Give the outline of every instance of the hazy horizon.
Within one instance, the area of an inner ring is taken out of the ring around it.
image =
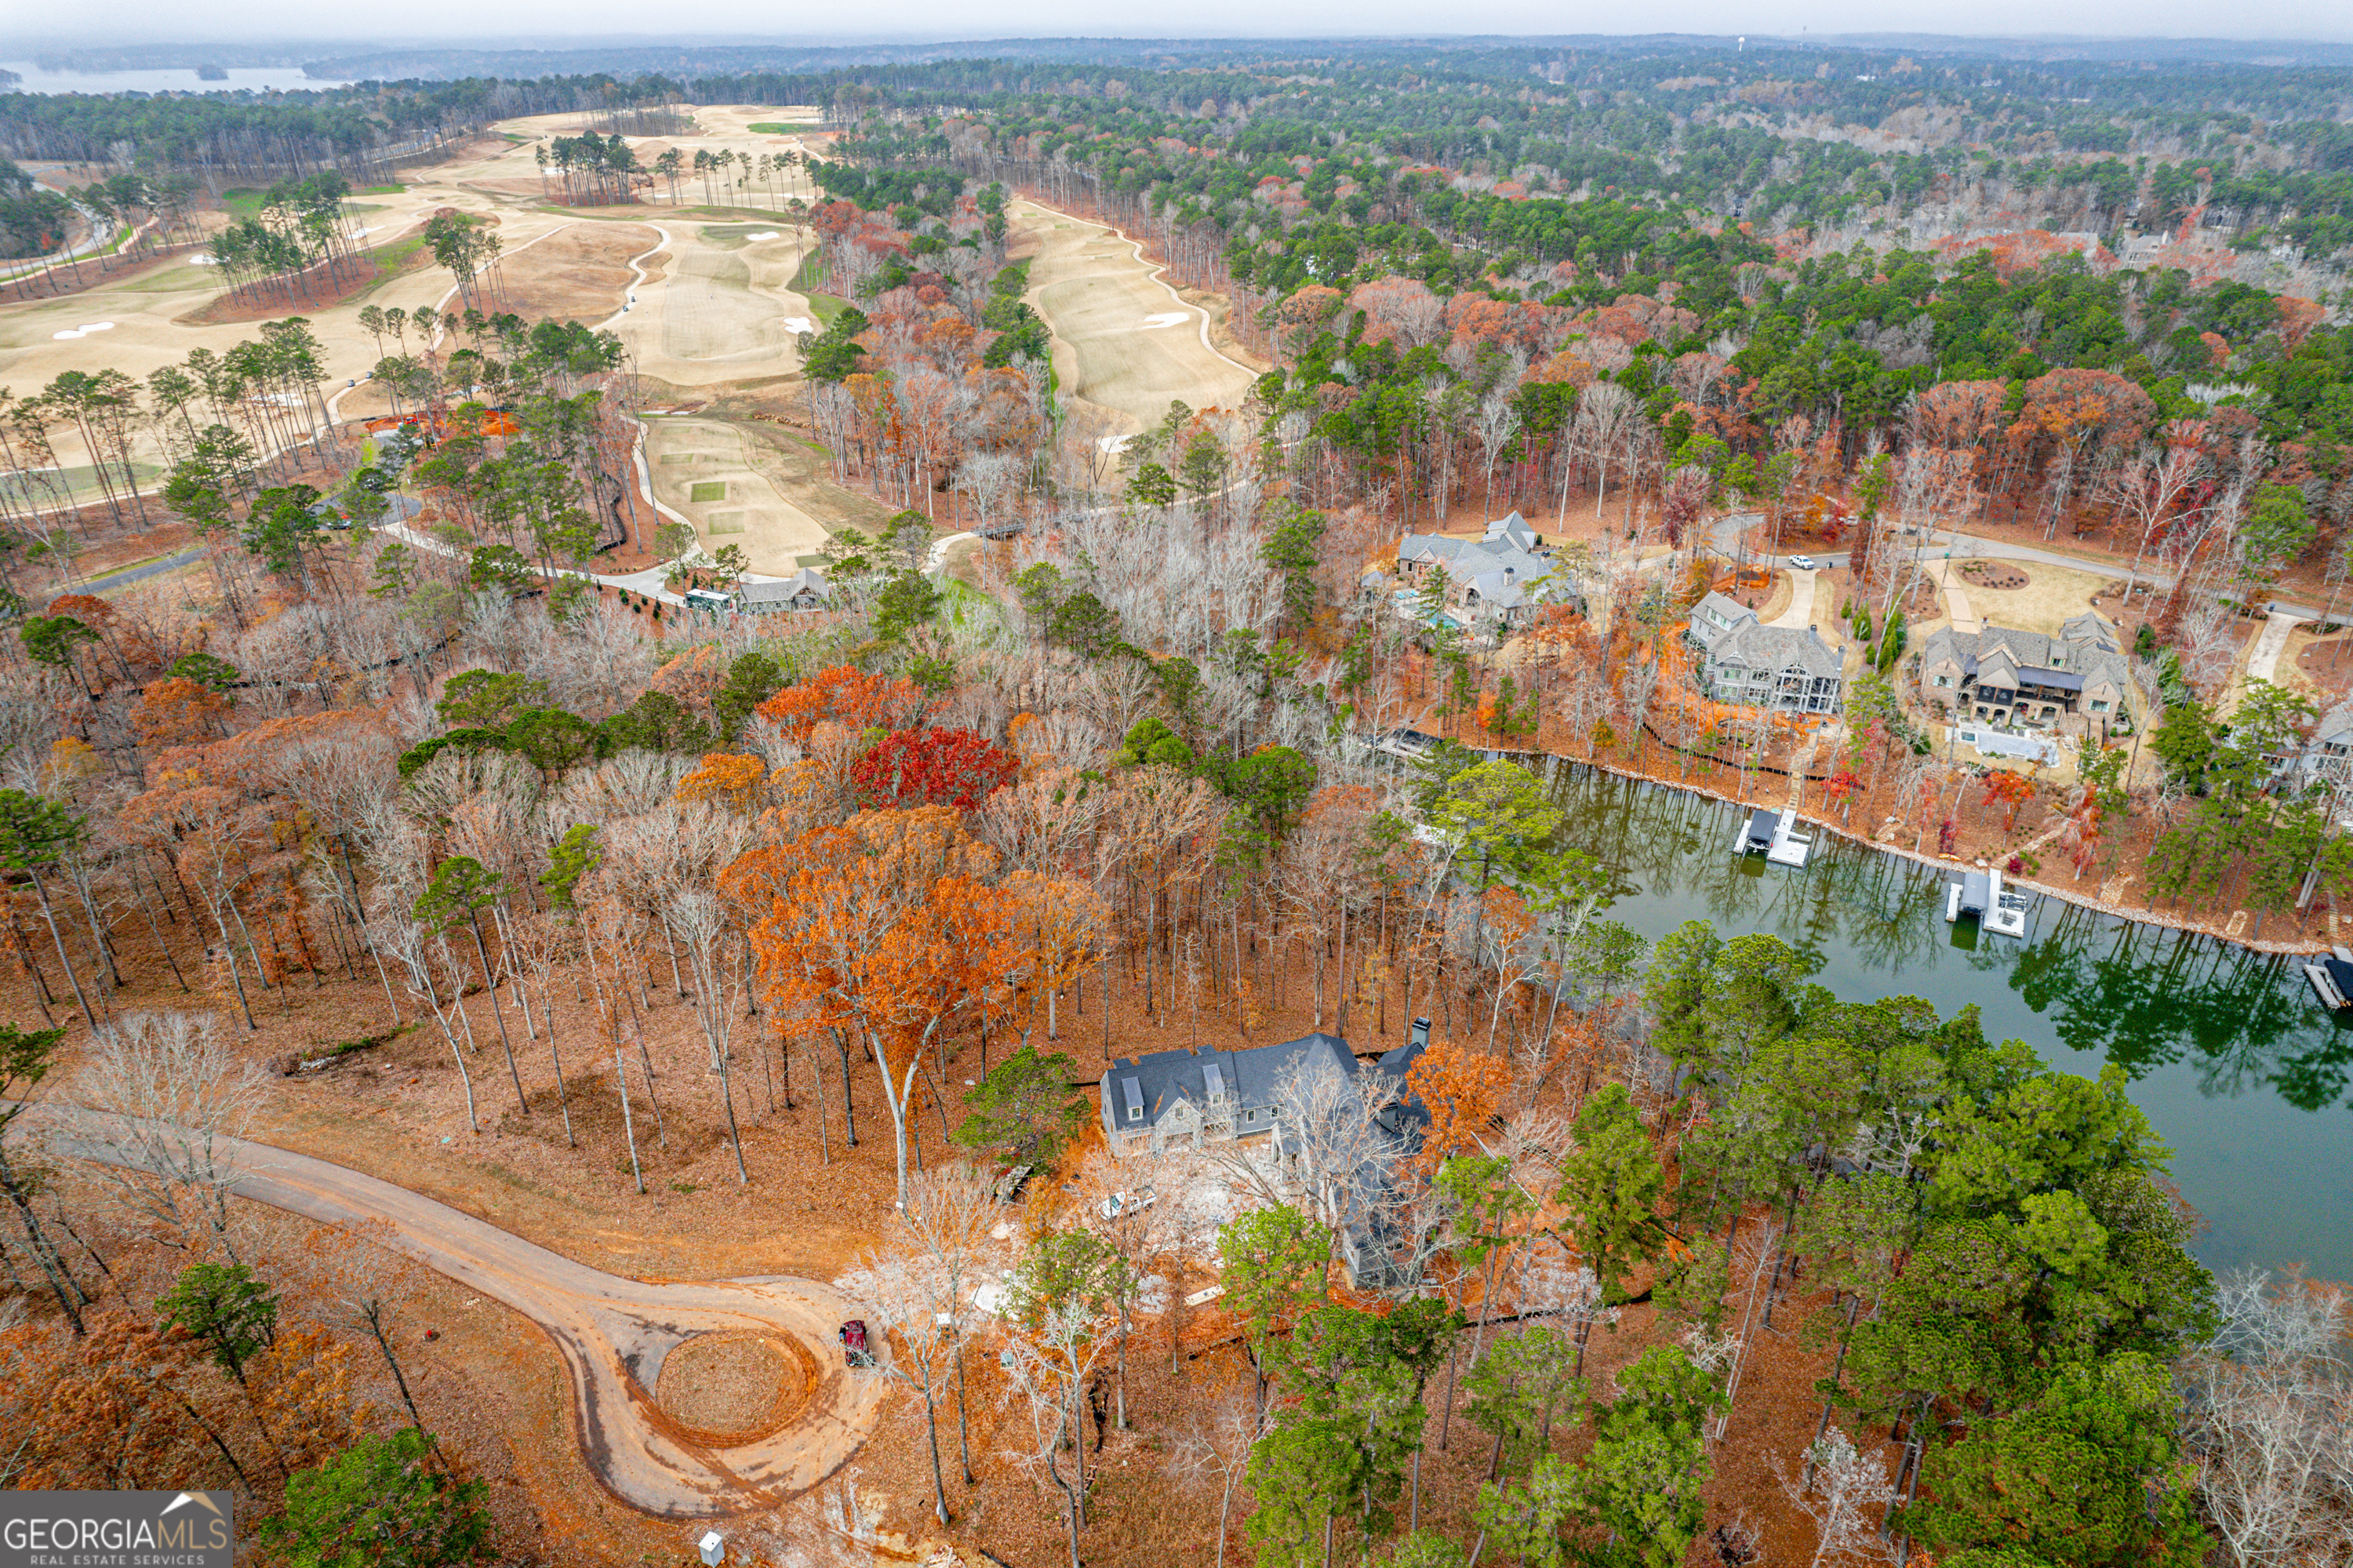
[[[1433,28],[1428,10],[1387,0],[1287,0],[1280,5],[1209,0],[1192,8],[1184,26],[1108,22],[1097,6],[1064,0],[976,6],[913,0],[869,13],[879,25],[846,30],[780,30],[772,7],[739,0],[698,6],[692,31],[643,29],[642,7],[607,0],[521,0],[491,12],[462,0],[417,0],[403,11],[398,31],[366,26],[370,13],[353,13],[346,26],[279,0],[231,0],[201,32],[188,28],[185,6],[161,0],[90,0],[77,10],[75,30],[0,42],[0,55],[21,59],[44,51],[231,44],[299,49],[308,47],[459,48],[558,50],[611,45],[855,46],[1076,37],[1194,40],[1646,37],[1869,39],[1905,36],[2063,46],[2116,42],[2340,43],[2353,38],[2353,11],[2331,26],[2310,5],[2255,0],[2222,16],[2168,1],[2087,0],[2070,7],[2057,26],[2050,6],[2012,0],[1968,5],[1934,2],[1896,11],[1855,0],[1799,5],[1685,0],[1646,12],[1641,26],[1613,25],[1616,16],[1583,16],[1531,0],[1489,0],[1447,10],[1448,26]]]

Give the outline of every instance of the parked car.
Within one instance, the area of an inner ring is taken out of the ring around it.
[[[848,1365],[856,1368],[871,1368],[877,1363],[869,1347],[867,1326],[862,1319],[851,1319],[840,1324],[839,1337],[844,1348]]]
[[[1799,554],[1788,557],[1788,566],[1794,570],[1812,571],[1818,569],[1818,563],[1810,556]]]

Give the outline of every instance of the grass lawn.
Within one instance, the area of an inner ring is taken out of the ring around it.
[[[821,326],[829,328],[837,318],[849,307],[849,302],[838,296],[819,291],[817,286],[824,281],[825,268],[814,249],[805,256],[793,281],[789,286],[791,291],[808,299]]]
[[[725,481],[702,481],[693,482],[691,487],[689,499],[691,503],[708,503],[726,500],[727,485]]]

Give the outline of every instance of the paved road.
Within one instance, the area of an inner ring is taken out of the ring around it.
[[[2004,559],[2041,564],[2103,576],[2115,577],[2114,563],[2023,546],[2002,544],[1952,531],[1931,529],[1926,538],[1923,554],[1940,557]],[[1754,518],[1744,514],[1719,519],[1711,531],[1711,543],[1716,552],[1728,557],[1738,554],[1738,534]],[[2139,583],[2158,588],[2170,588],[2173,576],[2145,562],[2139,576]],[[1841,569],[1849,564],[1847,552],[1808,553],[1817,567],[1826,570]],[[1765,567],[1786,567],[1795,556],[1758,555],[1752,559]],[[1885,548],[1901,551],[1910,549],[1911,535],[1885,535]]]
[[[880,1376],[852,1374],[843,1364],[834,1330],[860,1309],[828,1285],[799,1279],[654,1283],[600,1272],[405,1188],[325,1160],[259,1144],[230,1140],[226,1153],[240,1172],[234,1193],[323,1223],[353,1225],[383,1221],[394,1245],[431,1268],[527,1316],[553,1340],[571,1376],[575,1436],[589,1468],[618,1500],[647,1514],[675,1519],[713,1518],[775,1507],[828,1478],[860,1449],[874,1429],[883,1385]],[[668,1351],[698,1335],[723,1329],[761,1332],[802,1361],[809,1382],[806,1402],[772,1434],[736,1446],[711,1447],[663,1414],[650,1394]],[[25,1118],[65,1155],[120,1164],[117,1118],[75,1107],[42,1105]]]
[[[186,567],[203,558],[204,551],[198,547],[191,547],[171,555],[105,573],[65,591],[79,593],[99,594],[130,586],[154,577]]]

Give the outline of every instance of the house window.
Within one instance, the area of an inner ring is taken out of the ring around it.
[[[1939,675],[1935,678],[1934,685],[1940,688],[1947,687],[1951,684],[1950,678],[1945,675]]]
[[[2094,699],[2090,705],[2091,711],[2094,713],[2106,713],[2109,709],[2109,705],[2107,701],[2103,699]]]

